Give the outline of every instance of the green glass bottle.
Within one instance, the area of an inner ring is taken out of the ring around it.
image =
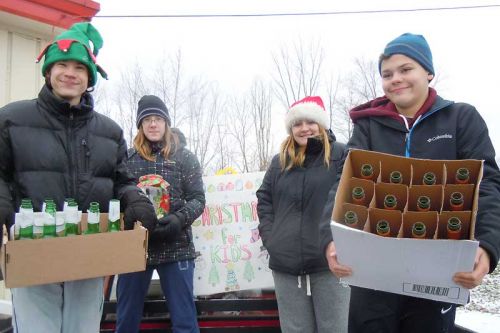
[[[426,212],[430,210],[430,208],[431,202],[430,197],[423,195],[421,196],[419,196],[417,200],[417,210],[422,212]]]
[[[346,225],[357,229],[358,227],[358,218],[357,214],[353,211],[347,211],[344,216],[345,223]]]
[[[392,171],[390,174],[390,183],[399,184],[401,184],[403,180],[403,177],[401,172],[399,171]]]
[[[108,225],[108,232],[115,232],[120,231],[120,201],[116,199],[112,199],[109,203]]]
[[[56,237],[64,237],[66,236],[65,225],[64,211],[57,211],[55,216],[56,230]]]
[[[18,239],[33,239],[34,212],[31,200],[27,198],[22,199],[20,208],[19,212],[19,216],[20,220],[16,221],[16,225],[19,222],[19,234]]]
[[[423,177],[423,184],[426,185],[435,185],[436,183],[436,175],[432,172],[426,172]]]
[[[426,225],[422,222],[415,222],[412,227],[411,231],[412,235],[413,238],[417,238],[422,239],[426,237]]]
[[[42,205],[42,212],[45,212],[46,210],[47,203],[48,204],[50,204],[55,206],[55,201],[52,199],[45,199]],[[55,213],[54,214],[55,216]]]
[[[384,203],[383,201],[384,209],[393,210],[397,209],[397,200],[396,196],[391,194],[387,194],[384,198]]]
[[[464,197],[462,193],[457,191],[458,192],[455,192],[451,193],[450,198],[450,209],[453,211],[462,211],[464,208]]]
[[[99,233],[100,231],[99,226],[100,214],[99,203],[97,202],[91,202],[89,206],[88,212],[87,227],[85,234],[92,234]]]
[[[460,219],[457,217],[450,217],[447,223],[447,238],[450,239],[459,240],[461,236],[462,223]]]
[[[374,174],[374,170],[371,164],[363,164],[361,167],[361,178],[369,180],[373,180]]]
[[[376,225],[376,231],[377,235],[384,237],[389,237],[390,235],[390,226],[389,221],[381,219],[383,220],[379,220]]]
[[[67,203],[67,206],[64,211],[65,227],[66,236],[78,235],[78,227],[80,220],[78,216],[78,206],[76,202],[75,201],[71,201]]]
[[[33,225],[33,239],[40,239],[44,237],[44,231],[45,215],[44,211],[39,213],[35,213],[35,215]]]
[[[363,188],[364,187],[359,187],[354,187],[352,191],[352,202],[355,204],[362,205],[364,204],[365,196],[365,192]]]
[[[77,201],[73,198],[65,198],[64,202],[63,211],[65,211],[65,210],[68,206],[70,202],[75,202]]]
[[[55,218],[56,212],[56,207],[54,202],[49,199],[45,201],[44,219],[43,228],[43,238],[51,238],[56,236],[56,222]]]
[[[469,181],[470,173],[468,169],[464,167],[462,167],[458,169],[455,176],[455,183],[458,184],[465,184],[469,183]]]

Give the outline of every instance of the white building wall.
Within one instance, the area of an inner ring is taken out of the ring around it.
[[[36,58],[44,47],[52,40],[54,36],[60,33],[61,29],[52,27],[45,24],[0,11],[0,107],[13,101],[25,99],[31,99],[36,97],[44,82],[41,72],[41,64],[34,63]]]
[[[62,32],[62,29],[7,13],[0,11],[0,107],[11,102],[18,100],[35,98],[43,85],[44,80],[41,74],[41,64],[34,63],[36,58],[44,47],[52,41],[54,36]],[[4,313],[11,314],[10,301],[11,297],[9,289],[6,289],[3,281],[0,281],[0,313]]]

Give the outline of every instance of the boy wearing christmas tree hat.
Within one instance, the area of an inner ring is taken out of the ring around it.
[[[17,101],[0,108],[0,202],[0,227],[5,223],[9,228],[14,222],[14,212],[20,207],[21,199],[29,197],[34,211],[39,212],[45,199],[54,199],[58,211],[63,210],[64,198],[74,198],[80,211],[87,211],[91,202],[98,202],[102,212],[108,212],[110,199],[119,199],[124,210],[124,229],[132,229],[135,221],[141,221],[151,232],[157,222],[153,205],[137,186],[134,178],[127,170],[125,162],[127,148],[122,129],[111,119],[95,111],[93,99],[88,90],[94,88],[98,72],[106,79],[106,73],[96,64],[96,56],[103,43],[100,33],[89,23],[78,23],[56,37],[36,60],[40,61],[45,55],[42,72],[45,77],[45,83],[36,99]],[[14,332],[69,333],[99,332],[103,300],[103,277],[14,288],[12,288],[13,320]],[[37,252],[31,256],[40,256]]]
[[[54,63],[59,61],[72,60],[82,63],[87,67],[89,76],[89,87],[93,87],[96,83],[97,79],[97,71],[103,78],[107,79],[107,74],[97,63],[96,57],[103,45],[103,41],[99,32],[89,23],[75,23],[69,30],[65,31],[56,37],[53,43],[48,45],[37,58],[38,63],[45,54],[45,60],[42,66],[42,74],[46,77]],[[94,46],[92,50],[90,43]]]

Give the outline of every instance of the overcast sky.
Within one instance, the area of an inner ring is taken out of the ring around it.
[[[105,68],[110,76],[109,85],[119,78],[120,72],[136,60],[145,65],[157,61],[162,53],[173,53],[178,49],[182,50],[184,66],[191,75],[199,74],[218,82],[221,88],[231,94],[248,88],[256,76],[267,76],[272,71],[271,52],[276,51],[280,46],[296,42],[300,39],[320,41],[325,51],[324,70],[332,68],[338,73],[347,72],[355,56],[376,60],[387,42],[405,32],[419,33],[425,36],[432,49],[436,74],[440,76],[438,93],[448,99],[467,102],[476,106],[487,122],[496,150],[500,153],[500,107],[496,101],[500,92],[500,42],[498,36],[500,29],[500,6],[482,9],[472,9],[364,14],[348,14],[313,16],[201,18],[94,18],[93,22],[104,37],[104,46],[97,60]],[[313,0],[304,1],[288,0],[257,0],[247,1],[225,0],[176,0],[165,1],[141,0],[99,0],[101,10],[98,15],[252,14],[259,13],[296,13],[381,10],[490,5],[500,5],[499,1],[468,0],[368,1],[353,0],[349,1]]]

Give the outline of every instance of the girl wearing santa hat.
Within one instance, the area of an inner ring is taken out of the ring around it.
[[[329,270],[327,261],[320,247],[319,223],[329,190],[336,185],[341,171],[345,148],[344,144],[338,143],[329,128],[328,117],[320,97],[311,96],[294,103],[289,109],[285,118],[285,124],[289,134],[282,144],[279,154],[274,157],[257,194],[258,201],[259,231],[264,245],[270,254],[269,265],[273,273],[279,312],[281,329],[283,333],[346,332],[350,290],[339,283],[338,279]]]

